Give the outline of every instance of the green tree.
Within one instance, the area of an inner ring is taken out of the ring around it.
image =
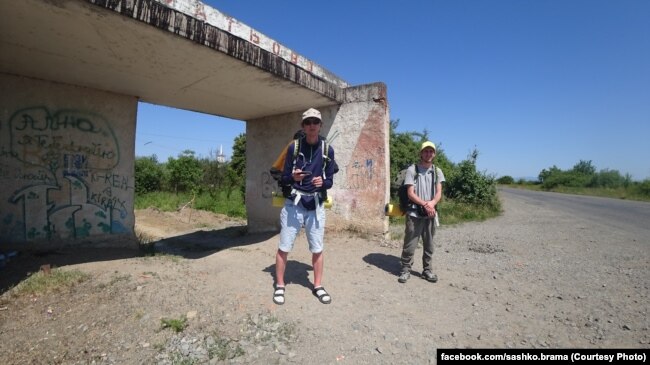
[[[161,189],[164,177],[164,168],[158,163],[156,155],[145,157],[136,157],[135,162],[135,190],[136,194],[148,193],[149,192],[158,191]]]
[[[246,134],[242,133],[234,139],[232,158],[228,166],[226,174],[228,182],[228,197],[234,188],[238,187],[245,202],[246,176]]]
[[[569,170],[562,170],[554,166],[548,170],[544,169],[539,175],[542,188],[548,190],[561,186],[568,187],[597,187],[616,188],[626,184],[626,178],[622,176],[617,170],[604,169],[597,173],[591,161],[581,160]],[[627,181],[628,186],[630,181]]]
[[[540,172],[538,176],[539,182],[543,184],[547,183],[548,179],[552,176],[562,171],[556,166],[554,165],[548,169],[544,169]]]
[[[633,182],[631,174],[627,173],[626,173],[623,180],[623,185],[626,190]]]
[[[211,192],[215,192],[221,190],[225,186],[226,180],[226,176],[227,164],[223,162],[219,162],[214,154],[211,153],[210,158],[204,158],[199,161],[203,171],[203,179],[202,184],[203,188]]]
[[[508,175],[506,175],[497,179],[497,183],[500,184],[510,185],[515,183],[515,181],[513,177]]]
[[[399,124],[399,119],[390,121],[389,140],[389,148],[390,152],[389,156],[390,162],[390,173],[391,181],[393,181],[400,171],[417,161],[419,147],[418,144],[419,139],[416,140],[416,134],[412,132],[406,132],[402,133],[395,131]]]
[[[590,176],[596,173],[596,168],[592,165],[592,161],[591,160],[587,161],[583,160],[580,160],[572,169],[572,171],[576,173]]]
[[[167,168],[169,171],[169,182],[175,193],[189,191],[198,191],[201,183],[203,171],[200,163],[195,156],[195,152],[191,150],[184,150],[175,160],[173,157],[169,157],[167,164]]]

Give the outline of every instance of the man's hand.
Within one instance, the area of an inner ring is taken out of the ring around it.
[[[313,183],[315,187],[319,188],[322,187],[323,183],[323,179],[322,176],[317,176],[312,179],[312,183]]]
[[[435,204],[434,205],[433,201],[426,201],[424,205],[422,206],[424,207],[428,217],[433,217],[436,215]]]
[[[292,177],[294,181],[298,182],[302,181],[307,174],[306,174],[300,169],[295,169],[292,173]]]

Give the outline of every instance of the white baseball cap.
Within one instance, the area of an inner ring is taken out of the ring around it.
[[[311,108],[309,109],[303,113],[302,118],[303,121],[309,118],[316,118],[320,120],[322,120],[321,117],[321,113],[317,110],[313,108]]]

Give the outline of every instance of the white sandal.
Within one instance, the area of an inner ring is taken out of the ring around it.
[[[326,304],[330,304],[331,302],[331,297],[325,289],[321,286],[320,286],[313,289],[312,292],[319,300],[321,303]]]
[[[284,295],[285,293],[285,287],[280,287],[276,286],[273,296],[273,302],[278,305],[283,305],[285,301]]]

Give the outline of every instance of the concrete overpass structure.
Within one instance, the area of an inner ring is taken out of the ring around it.
[[[275,187],[267,168],[300,125],[300,113],[311,106],[320,109],[323,115],[323,134],[332,140],[340,170],[330,194],[336,203],[328,215],[328,225],[382,234],[388,226],[382,210],[388,196],[388,138],[389,112],[384,83],[351,86],[309,59],[231,17],[196,0],[4,0],[0,1],[0,184],[0,247],[35,248],[66,243],[96,242],[133,236],[134,143],[138,100],[246,121],[247,147],[246,192],[249,232],[276,230],[280,208],[271,207],[271,193]]]

